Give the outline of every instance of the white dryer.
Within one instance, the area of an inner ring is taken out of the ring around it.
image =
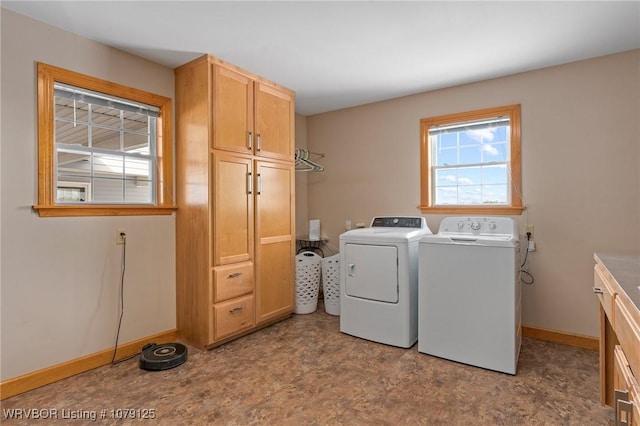
[[[449,217],[442,220],[438,234],[424,237],[420,244],[419,285],[419,334],[418,351],[424,353],[467,364],[511,374],[516,374],[521,341],[521,296],[519,278],[519,242],[516,224],[512,219],[501,217]]]
[[[417,288],[418,284],[418,256],[420,239],[431,232],[424,217],[377,217],[372,220],[371,227],[348,231],[340,235],[340,332],[377,342],[405,348],[411,347],[417,340],[418,310]]]

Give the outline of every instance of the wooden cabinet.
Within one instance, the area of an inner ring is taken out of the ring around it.
[[[614,368],[613,381],[615,392],[614,398],[615,424],[632,425],[638,425],[640,419],[639,415],[640,387],[634,376],[623,350],[621,346],[615,345],[613,354],[614,360]]]
[[[257,254],[256,258],[257,292],[256,320],[260,324],[293,310],[294,306],[294,294],[290,289],[290,284],[294,277],[294,272],[288,253],[295,253],[295,242],[293,225],[295,221],[293,203],[288,201],[294,192],[295,172],[293,165],[275,162],[259,161],[256,165],[258,183],[256,191],[256,244]]]
[[[244,295],[252,293],[254,289],[254,266],[253,262],[243,262],[229,265],[214,267],[213,272],[214,275],[213,280],[214,289],[213,294],[213,304]]]
[[[213,86],[211,95],[213,112],[213,138],[212,145],[214,149],[221,149],[243,153],[253,153],[253,80],[247,75],[216,64],[212,64]]]
[[[640,386],[637,379],[640,375],[640,311],[638,307],[639,297],[637,283],[640,278],[640,256],[617,256],[595,255],[594,284],[594,291],[598,296],[600,304],[600,357],[601,403],[612,406],[615,411],[615,424],[640,425]]]
[[[211,229],[216,231],[212,240],[213,248],[211,252],[213,257],[212,262],[214,266],[253,260],[254,234],[254,225],[253,162],[251,158],[231,154],[226,152],[214,151],[212,162],[213,170],[211,184],[212,218]]]
[[[289,111],[292,111],[293,97],[289,94],[269,85],[263,83],[257,82],[254,88],[255,98],[255,140],[254,149],[257,154],[263,157],[283,159],[293,159],[295,147],[293,142],[294,136],[290,133],[292,126],[289,117]]]
[[[295,218],[294,213],[294,94],[290,90],[210,56],[204,56],[176,69],[176,167],[178,203],[176,234],[177,262],[177,327],[180,338],[197,347],[209,348],[285,318],[293,311],[294,293]]]
[[[290,161],[294,154],[294,148],[292,128],[294,96],[290,91],[259,81],[254,80],[243,73],[218,64],[213,64],[213,73],[214,87],[212,95],[214,112],[213,119],[214,132],[213,143],[214,149],[220,149],[243,153],[251,153],[259,156]]]
[[[254,295],[250,295],[216,304],[214,306],[214,325],[215,329],[214,336],[214,340],[220,340],[243,331],[250,329],[254,326]]]

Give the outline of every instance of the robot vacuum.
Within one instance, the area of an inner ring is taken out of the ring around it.
[[[184,363],[187,359],[188,352],[186,346],[179,343],[156,344],[152,343],[144,346],[139,361],[141,369],[152,371],[160,371],[174,368]]]

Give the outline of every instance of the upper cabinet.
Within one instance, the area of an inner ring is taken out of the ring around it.
[[[254,81],[244,74],[216,64],[212,64],[214,81],[212,97],[213,107],[213,148],[251,154],[253,149],[253,91]]]
[[[291,159],[294,155],[293,149],[294,145],[293,125],[294,119],[294,99],[292,94],[263,83],[256,83],[254,87],[255,111],[255,143],[254,150],[257,156],[284,159]]]
[[[262,157],[286,160],[290,160],[293,155],[294,96],[292,92],[273,83],[269,84],[262,81],[257,81],[247,74],[220,64],[212,64],[214,81],[212,97],[213,107],[213,148],[217,149],[251,154]]]

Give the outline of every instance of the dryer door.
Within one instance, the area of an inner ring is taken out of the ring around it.
[[[392,303],[398,303],[398,250],[396,246],[366,245],[348,243],[344,246],[346,250],[345,259],[345,292],[349,296],[378,301]]]

